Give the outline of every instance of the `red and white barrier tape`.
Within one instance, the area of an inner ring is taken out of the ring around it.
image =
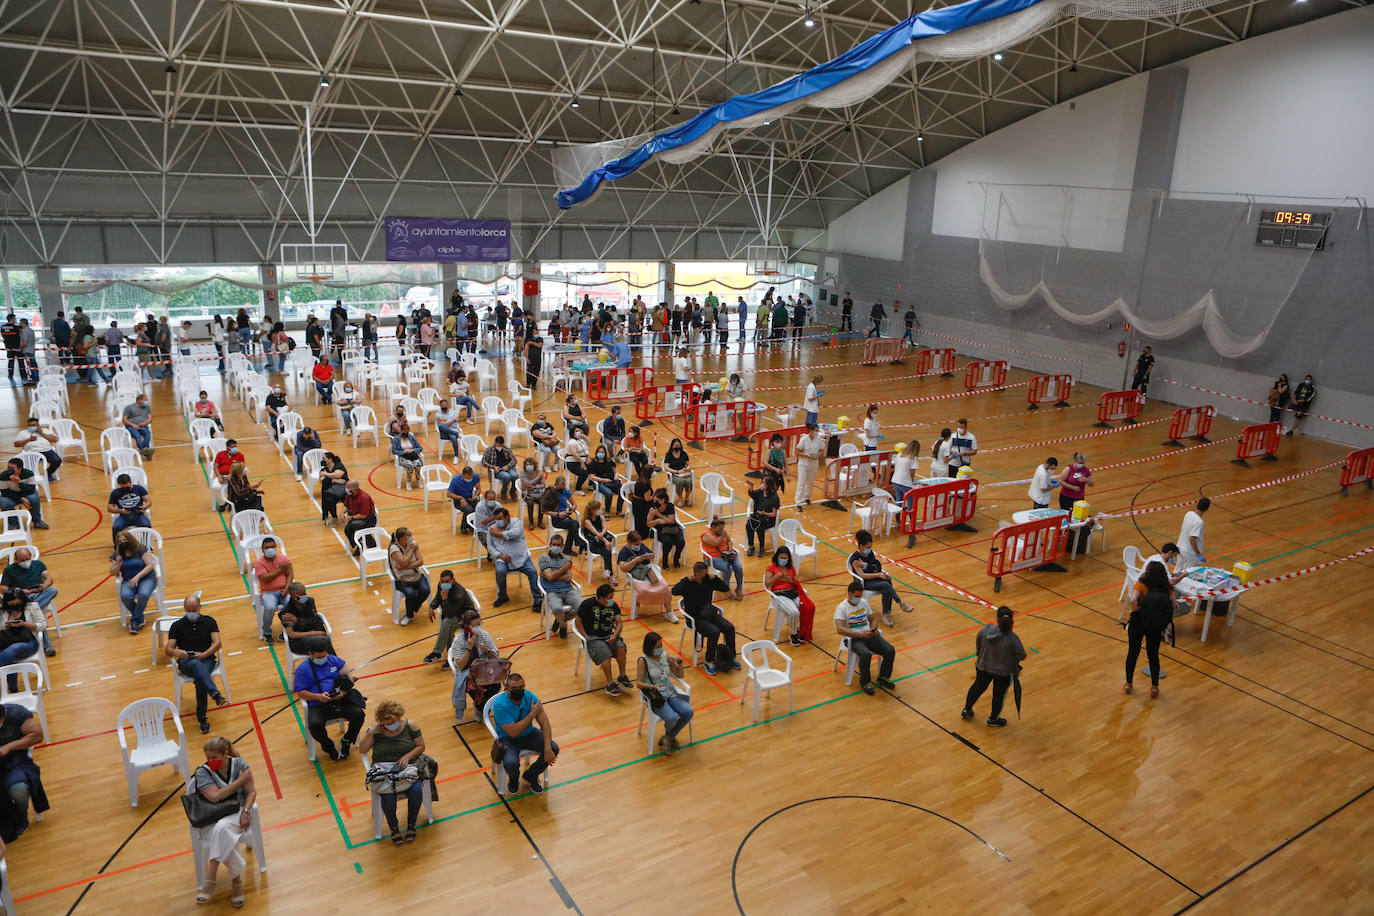
[[[944,427],[958,421],[954,418],[942,420],[933,420],[922,423],[906,424],[884,424],[885,429],[918,429]],[[1015,412],[993,415],[976,416],[965,418],[973,421],[995,420],[1012,417],[1023,418],[1033,415],[1024,409]],[[1087,408],[1097,408],[1097,403],[1085,403],[1060,407],[1043,408],[1039,415],[1043,416],[1049,413]]]
[[[921,329],[915,332],[921,335],[940,338],[949,341],[966,344],[1009,353],[1014,353],[1082,365],[1082,360],[1058,355],[1041,353],[1002,346],[979,341],[961,338]]]
[[[863,402],[850,402],[835,404],[826,404],[826,408],[881,406],[924,403],[967,397],[1010,390],[1025,387],[1029,385],[1028,381],[1008,385],[922,397],[918,398],[883,400]]]
[[[1170,416],[1157,419],[1093,432],[1080,435],[1000,447],[988,449],[980,449],[979,454],[999,452],[1085,440],[1142,428],[1171,420]]]
[[[1318,571],[1374,552],[1374,544],[1348,555],[1309,567],[1241,585],[1231,588],[1224,588],[1210,591],[1197,597],[1204,598],[1221,597],[1232,598],[1237,597],[1242,593],[1262,586],[1292,579]]]
[[[1182,387],[1264,407],[1269,407],[1268,403],[1220,391],[1161,377],[1158,381]],[[1351,420],[1339,418],[1308,412],[1308,416],[1368,430],[1374,430],[1374,426],[1361,423]],[[1296,408],[1290,406],[1279,409],[1294,414],[1299,412]]]
[[[1343,462],[1339,460],[1324,465],[1225,493],[1209,496],[1213,501],[1282,484],[1341,466]],[[1121,512],[1096,514],[1095,519],[1125,518],[1185,507],[1195,506],[1195,499],[1181,502],[1153,507],[1133,508]]]
[[[1222,444],[1230,445],[1235,441],[1231,438],[1223,438],[1187,447],[1159,453],[1096,468],[1097,471],[1104,471],[1123,467],[1155,460],[1161,458],[1185,453]]]

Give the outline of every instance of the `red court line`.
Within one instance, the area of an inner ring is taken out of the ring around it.
[[[736,695],[722,685],[709,674],[705,671],[704,667],[696,668],[702,676],[732,699],[737,699]],[[664,636],[663,643],[668,649],[676,654],[685,661],[685,657],[675,648],[670,645],[668,639]],[[647,630],[653,630],[641,619],[637,618],[633,621],[638,623]]]
[[[420,498],[406,496],[383,488],[375,483],[373,476],[378,469],[385,466],[392,466],[394,462],[382,462],[375,466],[369,471],[367,479],[369,486],[373,491],[412,502],[422,502]]]
[[[55,497],[59,500],[74,502],[88,507],[95,511],[97,517],[95,523],[85,533],[74,539],[56,547],[44,551],[45,554],[51,555],[70,545],[78,542],[95,531],[99,528],[104,517],[103,512],[96,506],[90,503],[78,499],[67,497]]]
[[[283,797],[275,770],[271,760],[269,751],[253,701],[249,701],[248,706],[253,726],[257,736],[269,774],[275,795],[279,800]]]

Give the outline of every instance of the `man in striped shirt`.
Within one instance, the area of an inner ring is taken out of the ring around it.
[[[871,677],[871,658],[876,654],[882,658],[877,684],[885,689],[892,689],[896,686],[891,679],[896,649],[882,638],[880,630],[874,625],[872,609],[863,597],[864,585],[855,579],[848,587],[846,600],[837,606],[833,619],[838,634],[849,639],[849,650],[857,659],[858,663],[861,689],[869,696],[876,692]]]

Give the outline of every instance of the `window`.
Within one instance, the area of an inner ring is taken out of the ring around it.
[[[579,308],[584,298],[589,297],[594,304],[605,303],[624,312],[638,294],[652,307],[658,300],[659,262],[612,261],[608,262],[543,262],[540,269],[542,276],[540,292],[541,315],[547,315],[566,304]]]
[[[335,288],[324,284],[300,283],[282,287],[278,292],[280,320],[303,321],[310,313],[323,320],[337,300],[342,300],[350,319],[360,319],[370,313],[383,320],[394,317],[399,313],[407,314],[422,305],[436,314],[442,314],[442,284],[439,265],[431,263],[365,263],[348,265],[333,281],[355,284],[346,288]],[[288,282],[289,266],[283,265],[280,275],[283,282]],[[268,313],[279,311],[269,306]]]
[[[261,312],[262,292],[250,287],[259,283],[258,267],[249,265],[230,266],[195,266],[181,267],[103,266],[62,268],[61,281],[64,288],[92,285],[90,293],[68,293],[64,295],[65,312],[80,306],[97,328],[108,326],[110,321],[118,321],[121,326],[129,327],[151,316],[168,315],[174,325],[183,320],[207,320],[217,314],[232,315],[240,308],[247,308],[251,314]],[[174,292],[161,293],[149,291],[143,284],[155,289],[186,287]],[[124,281],[100,288],[109,280]],[[215,274],[228,279],[205,279]],[[250,285],[241,286],[229,280]]]

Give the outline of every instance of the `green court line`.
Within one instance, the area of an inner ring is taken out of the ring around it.
[[[986,622],[970,615],[949,603],[944,599],[933,594],[926,592],[903,579],[893,576],[893,581],[898,582],[913,592],[926,598],[968,619],[980,624]],[[830,543],[827,539],[818,537],[818,540],[834,551],[847,555],[847,551],[841,549]]]
[[[725,731],[684,746],[693,747],[704,744],[847,699],[864,694],[861,689],[848,693]],[[660,757],[662,754],[653,754],[624,762],[587,774],[551,784],[546,791],[568,786],[604,775]],[[430,823],[418,825],[421,829],[502,805],[507,801],[531,797],[533,793],[525,792],[456,813],[437,818]],[[976,654],[956,659],[893,679],[899,682],[976,658]],[[349,843],[350,850],[382,841],[373,838],[356,844]]]
[[[1258,565],[1305,550],[1310,549],[1319,545],[1343,538],[1374,527],[1374,524],[1370,524],[1298,547],[1255,562],[1253,565]],[[1225,554],[1221,556],[1230,556]]]

